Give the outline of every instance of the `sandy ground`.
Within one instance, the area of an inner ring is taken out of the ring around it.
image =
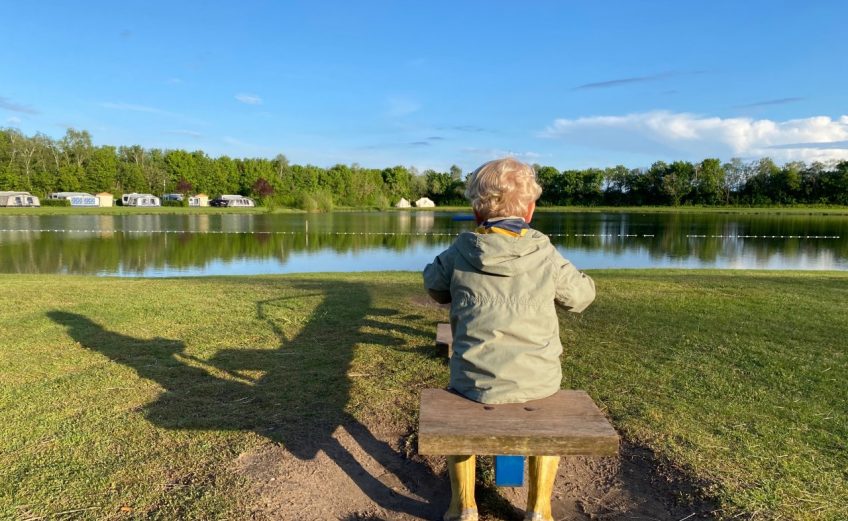
[[[404,441],[402,434],[353,424],[339,427],[322,445],[313,459],[300,459],[287,449],[273,442],[240,456],[235,463],[236,470],[248,478],[255,493],[252,515],[256,520],[372,520],[399,521],[440,519],[448,503],[450,491],[441,458],[406,458],[400,448]],[[683,520],[712,519],[716,506],[706,503],[678,499],[692,497],[697,488],[669,469],[661,469],[648,450],[624,445],[619,458],[594,458],[578,457],[562,458],[553,498],[554,517],[558,520]],[[526,493],[524,488],[497,489],[503,499],[495,512],[481,511],[481,520],[521,519]]]
[[[241,455],[235,463],[236,470],[248,478],[255,493],[252,515],[255,520],[350,521],[379,521],[440,520],[450,500],[450,489],[443,458],[407,457],[405,433],[392,431],[390,427],[354,423],[340,426],[328,437],[298,440],[304,447],[290,444],[288,449],[270,442],[260,449]],[[678,471],[658,462],[649,450],[624,443],[617,458],[568,457],[561,460],[552,501],[554,517],[558,520],[581,521],[587,520],[690,521],[715,518],[716,505],[696,499],[700,487]],[[492,510],[481,509],[481,520],[522,520],[527,488],[494,488],[501,498],[485,502]],[[411,298],[415,304],[446,310],[448,306],[437,304],[424,295]],[[315,458],[305,459],[295,456],[316,453]],[[478,490],[478,500],[485,491]]]

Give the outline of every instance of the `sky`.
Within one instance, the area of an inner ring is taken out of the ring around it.
[[[838,1],[466,1],[408,1],[198,2],[194,1],[50,2],[5,0],[0,17],[0,126],[60,138],[68,127],[90,131],[96,145],[140,145],[150,148],[203,150],[213,156],[272,157],[282,152],[294,163],[324,166],[342,163],[378,168],[400,165],[446,170],[453,163],[468,171],[489,159],[510,155],[524,161],[565,168],[649,165],[655,161],[773,157],[777,162],[848,159],[848,39],[843,34],[848,2]]]

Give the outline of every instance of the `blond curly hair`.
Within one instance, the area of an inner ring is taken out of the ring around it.
[[[542,190],[536,179],[536,174],[532,167],[513,158],[509,157],[488,162],[476,169],[470,176],[465,193],[475,211],[482,220],[498,217],[516,216],[523,217],[532,203],[540,197]]]

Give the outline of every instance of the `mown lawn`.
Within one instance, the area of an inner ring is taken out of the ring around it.
[[[144,280],[62,276],[4,276],[0,323],[0,518],[244,518],[251,499],[246,483],[231,469],[237,455],[270,440],[295,447],[298,456],[311,457],[301,440],[321,440],[342,423],[353,421],[414,430],[418,390],[447,384],[447,367],[433,346],[435,322],[444,320],[445,310],[421,305],[412,298],[421,295],[418,273],[368,274]],[[756,519],[848,519],[848,421],[845,414],[848,401],[848,273],[657,271],[595,271],[599,299],[582,317],[562,313],[564,387],[586,388],[629,440],[652,449],[696,479],[711,484],[703,493],[718,499],[727,518],[741,513]]]

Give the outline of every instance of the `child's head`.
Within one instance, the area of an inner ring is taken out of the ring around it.
[[[536,180],[536,176],[532,167],[513,158],[504,158],[486,163],[474,171],[469,178],[465,194],[470,201],[477,217],[481,221],[492,218],[512,216],[523,217],[532,214],[531,210],[535,202],[543,192]]]

